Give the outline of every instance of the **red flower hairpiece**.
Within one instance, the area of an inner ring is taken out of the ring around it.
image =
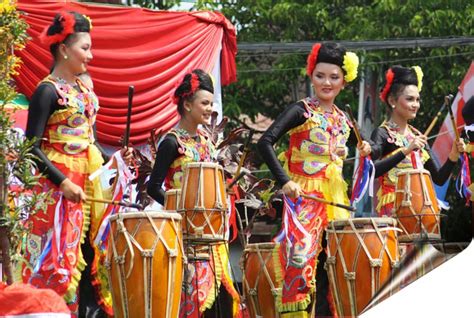
[[[391,68],[387,70],[386,75],[386,83],[382,91],[381,91],[379,96],[380,98],[383,102],[387,102],[387,98],[388,92],[389,92],[393,82],[394,76],[395,75]]]
[[[192,73],[191,80],[191,93],[190,91],[189,95],[192,95],[198,90],[200,83],[198,75],[194,73]]]
[[[63,30],[59,33],[51,35],[47,35],[47,33],[49,26],[46,27],[40,36],[40,41],[48,46],[55,44],[63,42],[67,36],[74,33],[75,18],[73,14],[68,12],[60,12],[59,20]]]
[[[173,94],[172,98],[172,102],[177,105],[179,103],[180,97],[178,96],[174,96]]]
[[[187,92],[183,93],[179,96],[174,95],[172,98],[174,104],[178,104],[181,98],[186,98],[190,96],[194,95],[199,88],[200,82],[198,75],[194,73],[191,73],[191,78],[190,82],[191,86],[190,90]],[[175,90],[179,87],[179,83],[178,83]]]
[[[310,54],[307,59],[307,74],[310,78],[312,75],[312,73],[315,67],[319,51],[321,47],[321,43],[315,43],[317,44],[313,45],[312,50]]]

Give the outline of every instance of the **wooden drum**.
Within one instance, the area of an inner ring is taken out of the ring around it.
[[[180,205],[181,195],[181,190],[179,189],[172,189],[165,192],[164,205],[164,210],[171,211],[176,211],[181,209]]]
[[[182,217],[176,213],[142,211],[122,213],[115,215],[110,218],[111,229],[108,253],[106,263],[108,270],[110,287],[112,292],[115,317],[156,317],[173,318],[178,317],[183,271],[183,249],[180,223]]]
[[[398,225],[403,230],[403,234],[398,238],[402,242],[410,242],[416,239],[421,239],[436,240],[441,238],[440,231],[440,212],[432,180],[429,171],[421,169],[410,169],[397,173],[398,178],[395,192],[394,217],[398,219]]]
[[[200,242],[221,242],[225,240],[225,222],[227,207],[223,168],[219,165],[215,163],[201,162],[194,162],[185,166],[184,171],[181,201],[182,210],[178,211],[183,215],[183,236],[185,240]]]
[[[276,243],[257,243],[247,245],[242,256],[241,262],[241,266],[243,277],[242,281],[245,297],[251,318],[265,317],[272,318],[280,317],[276,307],[276,297],[282,288],[277,288],[278,284],[275,274],[272,254]]]
[[[328,272],[331,290],[335,301],[337,311],[339,316],[356,316],[367,306],[374,295],[390,277],[393,269],[398,266],[399,254],[397,235],[396,219],[383,217],[385,218],[364,218],[332,221],[326,231],[327,235],[327,250],[328,256],[325,267]]]

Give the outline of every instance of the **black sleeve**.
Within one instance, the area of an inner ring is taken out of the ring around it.
[[[434,159],[430,148],[428,148],[430,155],[430,159],[424,164],[424,168],[430,171],[431,176],[434,183],[438,185],[443,185],[447,181],[451,174],[457,162],[453,162],[448,157],[446,161],[441,168],[440,168],[438,163]]]
[[[372,142],[374,143],[378,153],[379,158],[397,149],[395,145],[392,150],[390,149],[388,141],[387,141],[389,137],[388,133],[384,128],[378,127],[373,132],[371,138]],[[374,161],[375,171],[375,178],[379,177],[383,175],[389,171],[405,158],[404,153],[400,151],[395,154],[384,159]]]
[[[169,133],[160,144],[157,151],[153,168],[150,178],[147,185],[147,192],[154,200],[163,205],[165,192],[162,188],[162,186],[168,172],[169,168],[173,162],[179,155],[178,149],[179,145],[175,136]]]
[[[367,136],[363,133],[365,132],[360,131],[363,140],[365,140],[369,143],[371,147],[371,151],[370,155],[372,160],[376,160],[382,157],[383,153],[383,146],[382,144],[378,144],[371,139],[372,138],[367,138]]]
[[[29,107],[27,123],[25,135],[29,139],[36,138],[31,151],[37,158],[36,163],[37,163],[39,171],[47,176],[55,185],[59,186],[64,179],[67,179],[62,172],[54,166],[41,149],[42,138],[46,127],[47,122],[52,113],[60,108],[57,102],[58,96],[53,85],[48,83],[42,83],[37,88],[32,97]]]
[[[283,135],[291,129],[300,125],[306,121],[306,117],[304,115],[306,111],[303,102],[298,102],[287,107],[278,117],[262,136],[257,143],[257,147],[262,158],[269,168],[279,185],[283,185],[289,181],[290,179],[282,167],[274,151],[273,146]]]
[[[98,149],[100,151],[103,158],[105,162],[108,162],[110,159],[110,157],[103,148],[98,141],[97,136],[96,130],[96,126],[94,122],[93,129],[93,133],[95,142],[94,143],[94,144]]]

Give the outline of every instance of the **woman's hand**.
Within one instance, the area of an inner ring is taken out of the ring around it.
[[[371,147],[369,143],[366,141],[362,141],[362,143],[357,146],[359,153],[362,157],[366,157],[366,156],[370,155],[371,151]]]
[[[404,154],[407,155],[411,153],[412,151],[424,148],[427,142],[427,137],[424,135],[419,135],[415,137],[409,145],[409,146],[404,148],[403,151]]]
[[[72,182],[70,179],[66,178],[66,179],[62,181],[59,187],[63,194],[66,199],[75,203],[83,202],[86,201],[86,195],[81,187]]]
[[[298,198],[302,192],[299,184],[294,182],[290,180],[282,187],[282,189],[285,195],[291,198]]]
[[[131,164],[133,156],[133,148],[131,147],[125,147],[121,149],[120,153],[123,159],[127,166],[128,166]]]
[[[461,137],[458,141],[455,140],[452,145],[452,147],[449,156],[448,155],[450,161],[454,162],[457,162],[461,153],[465,152],[466,148],[466,146],[464,141]]]

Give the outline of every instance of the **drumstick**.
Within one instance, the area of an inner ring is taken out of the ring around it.
[[[233,179],[231,183],[226,186],[226,190],[228,191],[232,189],[232,188],[241,178],[247,174],[247,172],[243,171],[241,171],[239,175],[235,178]]]
[[[352,113],[352,111],[349,104],[345,104],[345,109],[349,116],[349,118],[352,123],[356,137],[358,141],[358,145],[361,145],[363,140],[361,136],[360,132],[358,128],[357,123]]]
[[[328,201],[324,199],[317,197],[305,194],[301,194],[300,196],[305,198],[308,199],[320,202],[325,204],[334,206],[345,209],[350,211],[355,212],[356,210],[354,207]]]
[[[129,146],[130,128],[131,123],[132,103],[134,91],[134,86],[130,85],[128,91],[128,101],[127,116],[125,132],[123,139],[123,142],[122,147],[128,148],[127,147]]]
[[[426,130],[424,134],[426,136],[428,136],[435,125],[437,121],[446,107],[449,105],[453,97],[454,96],[450,94],[446,96],[445,97],[444,102],[442,106]]]
[[[459,141],[460,137],[457,127],[453,112],[451,106],[449,106],[448,109],[451,121],[454,131],[456,137],[456,141]]]
[[[249,151],[249,145],[251,141],[254,131],[255,130],[251,129],[248,136],[244,146],[243,152],[239,162],[239,164],[236,171],[234,175],[234,180],[238,178],[240,174],[241,168],[242,168],[247,155]]]
[[[124,207],[135,208],[139,210],[143,210],[144,209],[142,205],[141,204],[125,202],[126,201],[116,201],[112,200],[95,198],[89,198],[91,197],[87,198],[86,197],[86,201],[93,202],[109,204],[122,206]]]

